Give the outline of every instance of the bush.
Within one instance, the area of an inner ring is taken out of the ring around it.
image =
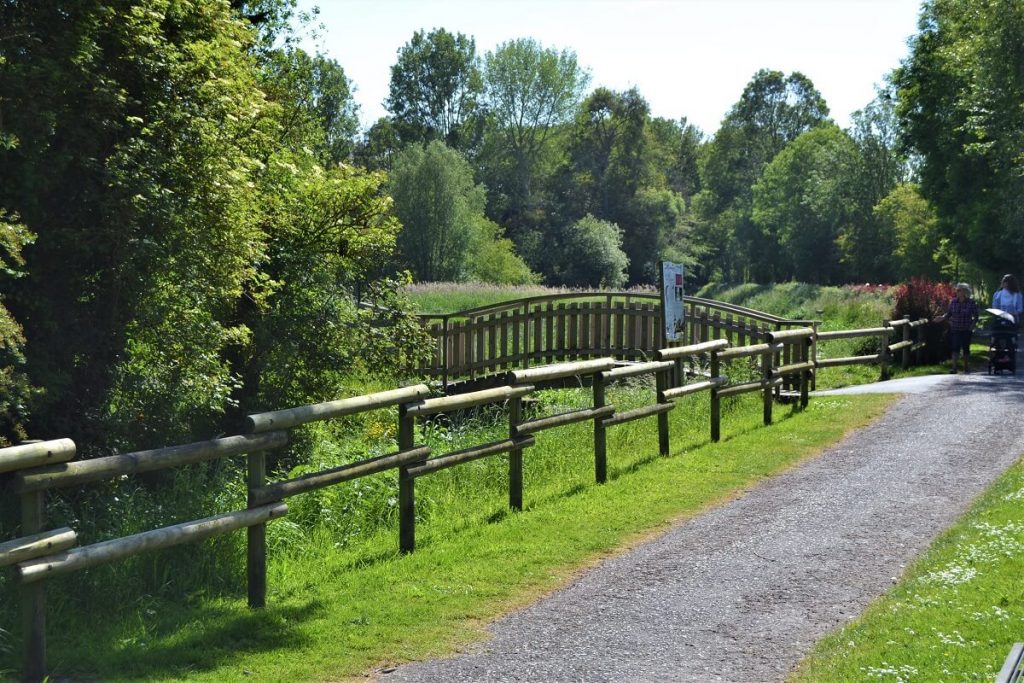
[[[627,278],[626,269],[630,261],[622,249],[622,231],[616,224],[587,215],[564,231],[559,257],[560,261],[557,265],[554,278],[557,284],[576,287],[586,286],[616,289],[624,286]]]
[[[933,282],[925,278],[912,278],[908,281],[896,287],[894,291],[895,301],[891,318],[898,319],[908,315],[912,320],[925,318],[929,320],[944,313],[950,300],[956,295],[952,284]],[[946,339],[947,326],[928,324],[925,328],[925,363],[935,363],[945,359],[948,355]]]

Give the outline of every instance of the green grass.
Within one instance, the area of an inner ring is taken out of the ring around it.
[[[90,680],[333,680],[360,676],[381,666],[448,653],[482,636],[485,623],[561,585],[581,569],[685,517],[737,494],[758,480],[791,466],[880,414],[890,397],[858,396],[815,399],[803,414],[777,407],[775,426],[763,428],[758,398],[749,395],[726,402],[720,444],[708,443],[707,401],[692,397],[671,412],[672,458],[658,457],[655,420],[645,420],[609,429],[609,483],[594,485],[591,430],[583,424],[539,434],[536,446],[526,451],[525,512],[508,512],[504,458],[488,458],[418,480],[417,552],[399,556],[393,519],[364,536],[344,536],[328,524],[306,530],[286,517],[269,525],[271,549],[268,608],[257,613],[246,610],[239,576],[233,589],[217,595],[196,594],[180,597],[128,594],[86,612],[60,608],[71,603],[67,594],[109,577],[111,568],[94,569],[88,577],[51,580],[50,662],[57,675]],[[494,418],[473,430],[449,427],[421,434],[441,453],[503,429]],[[543,414],[586,403],[588,392],[566,390],[543,393]],[[610,392],[609,398],[623,409],[649,400],[650,387],[635,385]],[[0,657],[0,671],[16,667],[15,642]],[[394,475],[379,477],[394,492]],[[188,549],[198,556],[205,547]]]
[[[933,544],[929,551],[909,568],[899,584],[890,593],[877,601],[856,621],[820,642],[792,678],[793,682],[898,681],[992,681],[1013,643],[1024,639],[1024,586],[1021,582],[1021,564],[1024,559],[1024,523],[1020,512],[1024,499],[1024,463],[1019,462],[1002,476],[975,504],[970,512]]]

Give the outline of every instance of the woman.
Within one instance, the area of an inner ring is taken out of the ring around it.
[[[974,327],[979,317],[978,305],[971,297],[970,285],[964,283],[958,283],[955,288],[957,296],[951,300],[946,313],[933,319],[934,323],[948,320],[950,325],[949,337],[952,354],[952,366],[950,372],[955,375],[958,371],[957,366],[958,358],[961,354],[963,358],[963,372],[968,374],[969,349]]]
[[[1020,313],[1024,312],[1024,297],[1022,297],[1017,280],[1012,274],[1007,274],[1002,278],[1001,287],[993,296],[992,303],[992,307],[1009,313],[1013,315],[1015,321],[1019,324],[1021,321]]]

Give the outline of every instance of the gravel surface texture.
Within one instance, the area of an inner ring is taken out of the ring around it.
[[[1024,404],[1024,383],[1013,376],[950,375],[925,391],[905,395],[881,419],[805,464],[767,480],[731,502],[674,527],[664,535],[579,576],[571,585],[526,609],[493,623],[490,639],[453,658],[406,665],[380,677],[382,683],[417,681],[782,681],[817,639],[842,625],[893,584],[907,565],[965,510],[1024,450],[1024,431],[1017,428]]]

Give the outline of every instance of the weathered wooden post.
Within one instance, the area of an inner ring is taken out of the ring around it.
[[[778,351],[771,349],[761,354],[762,361],[763,407],[763,425],[772,425],[772,414],[774,395],[773,369],[774,355]],[[771,335],[767,334],[771,346],[776,346],[771,341]]]
[[[902,350],[902,358],[901,367],[905,370],[910,367],[911,337],[910,315],[906,315],[902,317],[907,322],[902,327],[902,340],[905,344]]]
[[[409,475],[408,466],[402,465],[399,469],[399,545],[401,553],[409,553],[415,550],[415,499],[414,494],[415,478]],[[407,414],[407,406],[402,404],[399,408],[398,447],[400,451],[411,450],[414,446],[415,417]]]
[[[25,681],[43,681],[46,676],[46,622],[44,581],[21,585],[24,644],[24,657],[23,672]],[[34,491],[21,494],[21,532],[23,536],[30,536],[42,532],[45,521],[44,499],[45,491]]]
[[[250,525],[247,529],[247,587],[249,607],[255,609],[264,608],[266,603],[267,571],[266,566],[267,557],[266,540],[266,523]],[[255,498],[256,492],[266,484],[266,462],[264,453],[260,451],[247,454],[247,508],[252,509],[259,506]]]
[[[669,435],[669,421],[667,412],[662,412],[657,415],[659,446],[659,454],[663,456],[668,456],[670,452]],[[661,371],[655,373],[656,390],[657,396],[656,400],[659,405],[672,402],[664,397],[664,393],[669,387],[669,374],[671,370]]]
[[[889,320],[883,320],[882,332],[880,334],[880,351],[879,355],[880,371],[880,380],[883,381],[890,379],[889,365],[890,361],[890,353],[888,348],[889,342],[889,337],[892,330]]]
[[[710,351],[710,379],[713,384],[710,389],[710,434],[712,442],[718,442],[720,439],[720,406],[721,400],[719,396],[719,388],[717,383],[720,375],[720,362],[718,349]]]
[[[806,368],[801,371],[800,392],[800,405],[801,409],[806,408],[808,404],[808,390],[813,374],[813,368]],[[799,355],[799,362],[803,364],[807,364],[811,357],[811,349],[814,342],[814,334],[811,336],[807,337],[800,341],[801,347],[801,352]]]
[[[607,431],[601,416],[594,420],[595,481],[599,484],[605,483],[607,479]],[[593,378],[593,405],[596,410],[605,406],[605,385],[602,373],[596,373]]]
[[[522,510],[523,504],[523,448],[514,448],[509,453],[509,507],[518,511]],[[509,439],[515,439],[517,435],[516,428],[522,420],[522,396],[514,396],[509,401]]]

